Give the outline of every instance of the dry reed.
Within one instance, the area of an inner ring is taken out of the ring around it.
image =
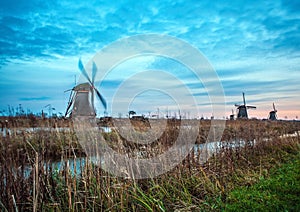
[[[76,138],[76,134],[71,130],[59,130],[59,128],[68,128],[72,126],[67,121],[43,120],[15,120],[11,118],[12,123],[11,128],[13,133],[0,141],[0,208],[5,211],[131,211],[214,210],[217,202],[225,198],[227,192],[239,185],[253,185],[261,176],[267,176],[270,168],[287,159],[289,154],[298,154],[300,142],[299,134],[300,122],[273,122],[253,120],[228,121],[222,139],[222,143],[218,148],[218,153],[213,155],[206,163],[202,164],[200,152],[196,149],[187,156],[184,161],[168,172],[155,178],[138,180],[119,178],[106,173],[102,168],[89,162],[79,144]],[[145,157],[149,157],[159,154],[169,148],[177,137],[180,121],[169,121],[167,129],[155,142],[145,146],[131,143],[114,131],[104,134],[111,147],[121,152],[134,154],[141,151],[145,151]],[[202,121],[196,143],[205,143],[210,125],[210,121]],[[33,126],[41,126],[49,129],[29,132],[23,129]],[[138,122],[134,123],[136,129],[146,130],[147,125],[139,126]],[[53,166],[54,161],[60,161],[61,168]],[[232,142],[236,142],[235,148],[232,148]]]

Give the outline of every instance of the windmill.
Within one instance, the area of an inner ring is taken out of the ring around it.
[[[94,105],[94,100],[95,92],[102,104],[106,111],[107,105],[105,100],[103,97],[94,85],[95,78],[97,70],[97,66],[93,61],[92,66],[92,78],[91,80],[83,65],[80,59],[79,60],[78,65],[79,69],[83,75],[84,75],[88,82],[79,84],[72,89],[71,90],[70,96],[65,116],[69,115],[72,117],[84,116],[91,117],[91,118],[96,117],[96,111]]]
[[[243,103],[245,104],[241,105],[235,104],[235,107],[236,105],[238,111],[237,118],[243,118],[248,119],[248,116],[247,109],[256,109],[256,107],[254,106],[247,106],[246,103],[245,98],[245,94],[243,93],[242,92],[243,96]]]
[[[230,120],[234,120],[234,110],[232,108],[232,114],[230,116]]]
[[[270,110],[268,119],[271,120],[277,120],[277,113],[276,115],[277,111],[275,107],[275,105],[273,102],[273,111],[271,111]]]

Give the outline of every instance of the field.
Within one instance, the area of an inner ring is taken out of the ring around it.
[[[184,161],[168,172],[154,178],[134,180],[113,176],[106,172],[98,166],[87,162],[86,155],[79,143],[70,121],[62,119],[43,119],[35,117],[2,117],[0,122],[4,123],[8,119],[9,134],[1,133],[0,150],[0,211],[176,211],[215,211],[258,210],[300,211],[300,205],[300,122],[292,121],[279,121],[243,120],[227,121],[225,130],[221,139],[222,145],[218,147],[218,153],[211,157],[204,163],[200,162],[200,151],[191,151]],[[169,120],[165,131],[149,149],[148,155],[159,154],[171,146],[178,135],[179,120]],[[113,130],[102,134],[114,150],[128,154],[141,151],[145,149],[144,145],[132,144]],[[202,120],[196,141],[198,145],[206,142],[211,122],[207,120]],[[144,131],[150,128],[148,124],[140,120],[130,122],[137,130]],[[99,122],[99,126],[114,126],[111,121]],[[244,143],[232,148],[231,141],[243,141]],[[61,161],[61,168],[56,167],[51,164]]]

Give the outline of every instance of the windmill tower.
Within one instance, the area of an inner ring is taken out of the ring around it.
[[[246,103],[245,98],[245,94],[243,93],[242,92],[243,96],[243,103],[245,104],[241,105],[235,104],[235,107],[236,105],[238,111],[237,118],[241,118],[248,119],[248,116],[247,109],[256,109],[256,107],[254,106],[247,106]]]
[[[270,110],[268,119],[271,120],[277,120],[277,113],[276,115],[277,111],[275,107],[275,105],[273,102],[273,111],[271,111]]]
[[[66,116],[70,115],[70,117],[88,117],[92,118],[96,117],[96,112],[94,104],[95,93],[100,100],[102,104],[106,111],[107,105],[105,100],[103,97],[94,85],[95,78],[97,70],[97,66],[93,61],[92,72],[92,78],[91,80],[83,65],[80,59],[78,65],[78,66],[82,74],[84,75],[88,82],[79,84],[72,89],[71,90],[69,101],[65,115]]]

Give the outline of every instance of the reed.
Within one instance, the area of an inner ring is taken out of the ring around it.
[[[253,120],[228,121],[222,139],[222,145],[218,146],[218,153],[213,155],[205,164],[201,159],[200,151],[196,149],[187,156],[184,161],[171,170],[155,178],[149,179],[127,179],[113,176],[89,161],[77,140],[76,135],[72,130],[60,130],[59,128],[71,128],[71,124],[64,120],[35,120],[35,129],[38,125],[48,129],[29,132],[24,129],[33,124],[33,120],[15,120],[11,128],[14,133],[5,137],[1,137],[0,148],[0,205],[1,211],[118,211],[181,211],[222,210],[226,207],[227,198],[231,191],[242,186],[250,186],[256,184],[262,177],[267,178],[270,174],[269,170],[286,162],[299,155],[300,147],[299,133],[300,127],[300,122],[273,122]],[[144,151],[144,157],[149,157],[160,154],[170,147],[178,135],[178,128],[181,124],[176,121],[169,121],[167,128],[159,138],[148,146],[130,143],[115,131],[103,134],[111,147],[121,152],[131,154],[133,158],[137,152]],[[198,144],[205,142],[210,126],[210,121],[203,120],[201,125],[197,139]],[[136,122],[133,127],[144,130],[148,126],[143,123]],[[57,161],[61,162],[61,168],[52,164]],[[232,148],[232,142],[236,142],[235,148]]]

